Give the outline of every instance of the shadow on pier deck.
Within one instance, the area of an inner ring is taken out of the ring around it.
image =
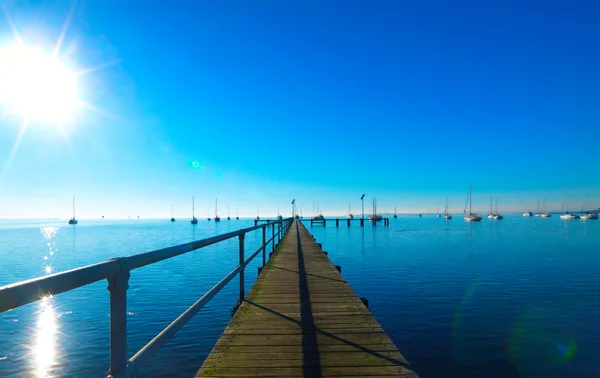
[[[301,222],[295,221],[264,268],[255,284],[210,354],[197,373],[197,377],[222,377],[241,376],[280,377],[385,376],[418,377],[416,373],[407,368],[408,363],[375,318],[321,249]]]

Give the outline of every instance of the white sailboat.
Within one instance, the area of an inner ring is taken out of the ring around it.
[[[490,219],[495,219],[495,215],[492,208],[493,202],[493,197],[490,197],[490,213],[487,214],[487,218]]]
[[[74,195],[73,197],[73,217],[69,220],[68,224],[74,225],[78,224],[78,221],[75,216],[75,204]]]
[[[198,222],[197,218],[195,216],[195,198],[193,195],[193,199],[192,214],[192,220],[189,222],[192,224],[197,224]]]
[[[588,196],[586,195],[583,206],[582,207],[582,213],[585,212],[580,218],[582,220],[597,220],[598,218],[598,216],[596,212],[590,212],[585,210],[588,205],[587,200]]]
[[[380,221],[384,218],[379,214],[377,214],[377,207],[376,202],[377,202],[376,198],[373,198],[373,214],[369,216],[368,215],[368,219],[373,221],[373,220],[377,222],[378,221]]]
[[[537,216],[541,216],[540,207],[540,202],[538,199],[536,213],[533,215]]]
[[[174,214],[173,213],[173,204],[172,206],[172,216],[170,220],[171,222],[175,222]]]
[[[579,217],[578,215],[571,213],[568,210],[569,205],[568,200],[568,187],[567,185],[565,192],[565,213],[560,215],[560,218],[565,220],[578,219]]]
[[[463,217],[466,222],[476,222],[481,221],[482,218],[476,213],[472,213],[472,185],[470,185],[467,200],[463,214]],[[469,213],[466,212],[467,204],[469,205]]]
[[[277,217],[277,221],[278,219],[279,221],[283,219],[282,215],[280,214],[280,210],[278,206],[277,215],[278,213]]]
[[[542,206],[542,211],[540,215],[541,217],[546,218],[547,218],[551,217],[551,214],[549,212],[545,210],[546,208],[546,199],[544,196],[544,200]]]
[[[452,219],[452,213],[451,215],[448,211],[448,198],[447,196],[446,201],[444,215],[444,220],[445,218],[447,220]]]
[[[437,212],[437,217],[441,217],[441,215],[439,211],[439,205],[438,203]]]
[[[347,219],[353,219],[353,214],[351,212],[350,208],[350,204],[349,202],[348,212]]]

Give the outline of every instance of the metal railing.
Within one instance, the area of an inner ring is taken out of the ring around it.
[[[110,361],[109,378],[135,377],[140,366],[170,339],[229,282],[239,274],[240,278],[239,301],[243,301],[245,296],[244,277],[245,268],[262,250],[262,264],[266,266],[266,249],[270,242],[274,251],[276,240],[278,244],[293,222],[292,218],[279,220],[176,246],[120,258],[115,258],[108,261],[0,287],[0,313],[8,311],[39,300],[47,296],[60,294],[104,279],[108,279],[108,289],[110,293]],[[235,268],[132,357],[127,360],[127,293],[130,271],[148,265],[196,250],[230,239],[235,237],[239,237],[239,263]],[[262,245],[245,260],[244,241],[246,233],[254,231],[262,228]],[[266,236],[268,227],[272,227],[272,236],[267,241]]]

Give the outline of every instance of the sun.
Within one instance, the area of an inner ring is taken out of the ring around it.
[[[0,103],[7,105],[9,111],[14,112],[28,120],[48,121],[61,124],[72,112],[77,103],[77,77],[69,68],[55,57],[38,48],[33,48],[21,45],[0,48]]]

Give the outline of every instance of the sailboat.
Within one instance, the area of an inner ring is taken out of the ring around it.
[[[230,208],[228,204],[228,215],[227,220],[231,220],[230,215],[229,217],[230,212]]]
[[[218,212],[217,199],[215,199],[215,216],[214,221],[216,222],[220,222],[221,219],[220,218],[218,215]]]
[[[397,211],[395,210],[397,210],[395,205],[394,212],[394,217],[396,220],[397,216]]]
[[[444,219],[448,220],[452,219],[452,213],[451,215],[448,211],[448,198],[447,196],[446,200],[444,216]]]
[[[541,211],[540,216],[544,218],[548,218],[552,216],[551,215],[548,211],[545,210],[546,203],[546,199],[544,196],[544,200],[542,206],[542,213]]]
[[[529,217],[533,215],[534,214],[530,211],[526,211],[528,212],[524,212],[522,215],[526,217]]]
[[[490,197],[490,213],[487,214],[487,218],[490,219],[494,219],[496,214],[495,215],[492,208],[493,204],[493,197]]]
[[[259,206],[257,206],[257,215],[256,220],[260,220],[259,211]]]
[[[438,203],[437,212],[437,217],[441,217],[441,215],[439,211],[439,205]]]
[[[280,211],[278,206],[278,209],[277,214],[278,212],[277,220],[282,220],[283,218],[281,214],[280,216]]]
[[[172,216],[170,220],[171,222],[175,222],[175,219],[173,215],[173,204],[172,206]]]
[[[368,215],[368,219],[376,221],[380,221],[383,219],[381,215],[379,214],[377,214],[377,202],[376,198],[373,198],[373,214],[369,216]]]
[[[569,207],[568,200],[568,187],[567,185],[565,192],[565,213],[560,215],[560,218],[566,220],[574,219],[578,219],[579,217],[578,215],[571,213],[568,210],[568,205]]]
[[[350,208],[350,204],[349,202],[348,212],[347,219],[353,219],[353,214],[349,211],[351,211]]]
[[[599,218],[598,217],[597,213],[593,212],[586,212],[585,208],[588,206],[587,199],[588,196],[586,195],[583,206],[582,207],[582,212],[585,212],[585,214],[580,217],[580,219],[585,220],[596,220]]]
[[[540,207],[540,202],[538,199],[537,206],[537,210],[535,214],[533,215],[536,216],[541,216]]]
[[[239,208],[236,208],[236,220],[239,220]]]
[[[496,202],[494,218],[492,219],[497,220],[502,220],[503,218],[503,216],[498,213],[498,201],[496,197]]]
[[[476,213],[472,213],[472,185],[470,185],[467,200],[463,214],[464,221],[471,222],[481,221],[482,218]],[[467,204],[469,205],[469,213],[466,212]]]
[[[198,222],[197,218],[195,216],[195,199],[193,195],[193,201],[192,214],[193,216],[191,221],[189,222],[192,224],[197,224]]]
[[[78,220],[76,220],[75,215],[75,204],[74,195],[73,198],[73,216],[68,222],[68,224],[75,225],[78,223]]]

